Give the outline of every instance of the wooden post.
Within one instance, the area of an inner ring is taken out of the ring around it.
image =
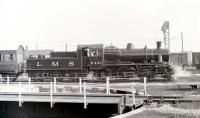
[[[132,97],[134,107],[136,103],[135,100],[135,92],[134,85],[132,85]]]
[[[82,85],[81,76],[79,79],[79,92],[82,93]]]
[[[86,94],[86,83],[84,81],[84,109],[87,109],[87,105]]]
[[[28,77],[28,83],[29,93],[31,90],[31,79],[32,78]]]
[[[146,77],[144,77],[144,95],[147,95],[147,91],[146,84]]]
[[[56,83],[56,77],[54,77],[54,92],[55,94],[57,90]]]
[[[7,85],[8,87],[10,83],[8,82],[10,81],[8,76],[7,78]]]
[[[107,77],[106,80],[106,93],[109,94],[110,94],[110,88],[109,81],[109,77]]]
[[[0,81],[2,84],[2,78],[3,78],[0,74]]]
[[[22,92],[21,87],[21,82],[19,82],[19,99],[18,97],[19,107],[21,107],[22,105],[21,92]]]
[[[50,99],[51,109],[53,106],[53,91],[52,82],[50,82]]]
[[[120,100],[119,99],[118,108],[118,113],[119,115],[123,113],[125,106],[125,96],[122,96]]]

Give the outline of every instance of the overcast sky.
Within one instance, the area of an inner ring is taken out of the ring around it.
[[[68,50],[76,50],[76,46],[79,44],[91,44],[102,43],[109,46],[111,43],[116,46],[122,48],[126,47],[126,43],[133,43],[135,48],[142,48],[146,45],[150,48],[156,47],[155,41],[163,41],[163,36],[160,29],[164,21],[168,20],[170,22],[171,44],[171,51],[181,51],[181,43],[180,32],[183,32],[184,42],[184,50],[200,51],[200,1],[196,0],[0,0],[0,49],[16,49],[21,43],[24,47],[28,44],[29,49],[35,49],[37,44],[37,49],[44,49],[65,50],[65,45],[68,44]]]

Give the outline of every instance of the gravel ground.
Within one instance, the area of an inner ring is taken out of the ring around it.
[[[127,118],[200,118],[199,116],[194,116],[187,114],[189,115],[184,115],[170,114],[171,113],[168,114],[160,113],[152,111],[145,110],[147,111],[144,111],[138,114],[136,114],[132,116],[126,117]]]
[[[178,103],[174,105],[166,104],[154,105],[144,106],[148,108],[144,111],[130,116],[125,118],[200,118],[200,102],[192,102],[188,103]],[[200,100],[200,88],[199,86],[197,90],[191,90],[191,87],[186,85],[182,86],[179,88],[175,85],[148,85],[147,88],[147,94],[154,95],[180,95],[185,97],[183,98],[198,100]],[[181,77],[177,78],[175,82],[199,82],[200,84],[200,75],[190,75],[192,76]],[[114,85],[113,87],[118,89],[131,91],[131,85],[133,84],[124,84],[123,82],[123,84],[116,86]],[[137,85],[133,87],[140,92],[144,92],[144,87],[141,85]]]
[[[200,118],[200,111],[199,107],[200,103],[194,103],[190,104],[186,103],[179,103],[174,106],[175,105],[165,104],[154,104],[156,103],[152,104],[147,106],[145,106],[145,110],[139,113],[126,117],[124,118]]]
[[[171,115],[157,113],[152,111],[148,111],[146,110],[142,112],[134,115],[133,116],[125,117],[128,118],[169,118]]]
[[[191,92],[191,87],[186,85],[182,85],[179,89],[177,85],[166,85],[170,83],[183,82],[185,83],[190,82],[199,82],[200,84],[200,76],[198,75],[190,75],[192,76],[181,77],[177,77],[176,81],[167,83],[150,83],[148,86],[147,84],[147,94],[154,95],[181,95],[185,96],[196,93],[200,93],[200,87],[196,90],[192,90]],[[134,87],[135,89],[141,92],[144,92],[144,85],[143,87],[142,83],[122,83],[120,84],[111,84],[111,87],[122,90],[131,91],[131,86],[135,84],[137,84]],[[150,84],[154,84],[155,85],[152,85]]]

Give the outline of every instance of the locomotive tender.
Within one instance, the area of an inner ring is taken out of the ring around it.
[[[144,49],[134,49],[132,44],[128,44],[126,49],[120,49],[113,46],[104,47],[103,44],[83,45],[78,45],[77,51],[71,52],[51,52],[50,58],[31,59],[27,59],[27,72],[30,77],[46,77],[44,78],[53,77],[83,77],[88,75],[88,73],[92,73],[93,76],[97,78],[105,77],[107,76],[115,78],[123,78],[146,77],[152,79],[158,76],[165,78],[167,80],[171,79],[173,72],[172,67],[168,64],[169,58],[169,51],[166,49],[161,49],[161,42],[157,42],[157,49],[149,49],[145,47]]]

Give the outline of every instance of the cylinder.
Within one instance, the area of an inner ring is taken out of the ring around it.
[[[129,50],[134,48],[134,47],[133,43],[128,43],[127,46],[128,51]]]
[[[161,46],[162,42],[161,41],[157,41],[157,49],[161,49]]]
[[[158,62],[162,62],[162,55],[158,55]]]

